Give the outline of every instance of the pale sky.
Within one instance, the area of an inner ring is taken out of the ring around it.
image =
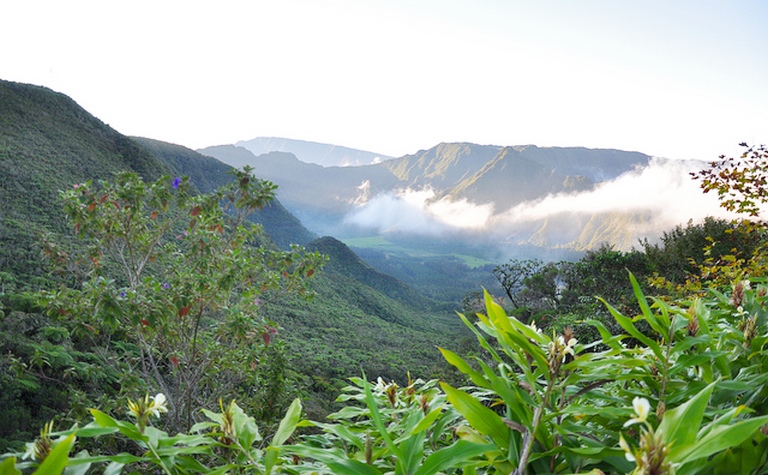
[[[124,1],[0,0],[0,79],[37,84],[62,92],[121,133],[147,137],[197,148],[268,135],[336,144],[398,157],[448,141],[500,145],[578,146],[632,150],[663,157],[710,159],[739,152],[738,142],[767,143],[768,135],[768,1],[648,1],[380,0]]]

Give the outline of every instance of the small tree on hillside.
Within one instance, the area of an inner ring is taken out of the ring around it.
[[[225,396],[231,397],[259,365],[260,348],[273,342],[278,327],[260,314],[261,302],[279,292],[294,291],[310,295],[306,281],[324,261],[324,257],[297,247],[286,253],[270,245],[261,227],[247,220],[252,212],[270,203],[276,186],[253,177],[249,169],[234,172],[234,182],[212,194],[193,196],[188,179],[164,177],[153,183],[144,183],[136,174],[123,173],[110,182],[78,184],[63,194],[65,209],[78,238],[88,246],[84,253],[68,253],[55,243],[47,242],[46,252],[61,269],[76,277],[71,284],[45,296],[51,312],[75,323],[80,332],[92,338],[97,347],[119,348],[127,379],[139,377],[150,391],[165,393],[169,402],[169,424],[173,429],[188,428],[193,422],[194,410]]]
[[[539,259],[520,260],[516,259],[512,259],[504,264],[497,265],[494,269],[493,274],[500,284],[508,297],[510,302],[515,309],[520,308],[523,304],[520,294],[524,290],[526,280],[539,272],[545,264]]]

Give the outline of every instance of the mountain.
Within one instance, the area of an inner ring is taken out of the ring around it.
[[[154,179],[168,172],[168,168],[157,160],[145,149],[131,139],[120,134],[84,110],[69,97],[46,88],[0,80],[0,204],[0,270],[15,275],[19,282],[28,282],[46,278],[40,263],[40,250],[37,244],[45,231],[63,233],[66,223],[59,204],[59,191],[90,179],[108,179],[120,170],[133,170],[147,179]]]
[[[614,150],[558,147],[542,148],[533,145],[509,147],[487,146],[460,143],[456,144],[441,144],[431,149],[381,164],[412,186],[428,186],[437,190],[439,196],[447,196],[454,200],[465,199],[474,203],[493,203],[497,209],[506,209],[527,200],[537,199],[552,193],[586,190],[601,182],[616,178],[620,175],[648,164],[650,157],[640,153]]]
[[[235,145],[245,148],[255,155],[260,155],[271,152],[284,152],[293,154],[300,160],[307,163],[312,163],[327,167],[332,166],[338,166],[342,167],[374,164],[392,158],[381,154],[334,145],[300,140],[272,137],[259,137],[246,141],[239,141]]]
[[[341,222],[349,209],[359,202],[366,193],[382,193],[397,187],[400,182],[388,169],[376,165],[368,166],[326,167],[301,161],[293,154],[281,152],[270,152],[257,157],[243,147],[228,145],[223,145],[199,149],[200,153],[216,158],[227,164],[238,167],[249,165],[254,168],[254,173],[279,185],[277,198],[310,229],[319,234],[333,234],[337,229],[337,223]]]
[[[624,247],[637,240],[632,226],[620,226],[614,221],[632,221],[633,217],[616,218],[616,214],[581,217],[577,228],[556,234],[557,223],[538,220],[512,225],[502,223],[490,232],[480,234],[481,228],[462,228],[461,220],[484,213],[488,214],[487,221],[517,206],[553,195],[588,191],[605,182],[649,165],[650,157],[641,153],[604,149],[522,146],[495,146],[464,143],[443,143],[414,154],[367,166],[325,167],[305,163],[290,154],[274,152],[256,156],[244,148],[230,145],[211,147],[199,151],[234,165],[250,164],[260,174],[281,186],[280,197],[285,206],[315,232],[343,238],[396,233],[429,235],[438,240],[463,234],[466,240],[495,247],[530,245],[546,248],[584,250],[597,243],[608,242]],[[440,220],[452,220],[459,225],[450,225]],[[514,250],[509,249],[501,254],[513,254]]]

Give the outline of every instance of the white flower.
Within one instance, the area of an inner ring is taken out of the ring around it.
[[[377,382],[374,388],[374,391],[378,392],[382,392],[386,389],[387,385],[383,379],[381,378],[383,377],[377,377]]]
[[[619,442],[620,446],[624,451],[625,453],[625,457],[628,461],[633,462],[636,460],[635,457],[632,452],[631,449],[623,437],[624,436],[620,434],[620,438]]]
[[[542,333],[542,330],[538,328],[537,327],[535,321],[530,321],[532,322],[528,325],[531,329],[540,334]]]
[[[161,413],[168,413],[167,401],[165,395],[161,393],[154,396],[152,401],[148,408],[155,417],[159,417]]]
[[[633,398],[633,407],[635,412],[635,416],[629,420],[623,425],[626,427],[636,423],[642,423],[646,422],[648,416],[650,411],[650,404],[648,400],[644,398],[638,397]]]
[[[574,353],[573,349],[577,342],[578,341],[574,338],[570,338],[566,345],[564,345],[563,356],[565,359],[565,355],[569,354],[574,357]],[[558,340],[564,340],[561,336]]]

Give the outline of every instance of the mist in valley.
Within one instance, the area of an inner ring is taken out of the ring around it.
[[[551,250],[583,251],[606,243],[618,250],[631,250],[642,238],[654,243],[665,232],[690,221],[698,223],[708,216],[731,218],[719,205],[716,195],[703,193],[699,185],[689,174],[707,167],[705,162],[653,158],[648,165],[622,174],[614,179],[598,183],[588,191],[549,194],[540,199],[525,201],[507,209],[499,209],[492,203],[474,203],[465,199],[455,200],[441,195],[430,187],[402,189],[371,195],[369,187],[362,184],[354,207],[345,217],[344,224],[365,232],[393,236],[429,237],[437,240],[462,241],[475,244],[489,255],[504,257],[518,255],[522,245],[528,254],[539,247],[542,255],[552,254]]]

